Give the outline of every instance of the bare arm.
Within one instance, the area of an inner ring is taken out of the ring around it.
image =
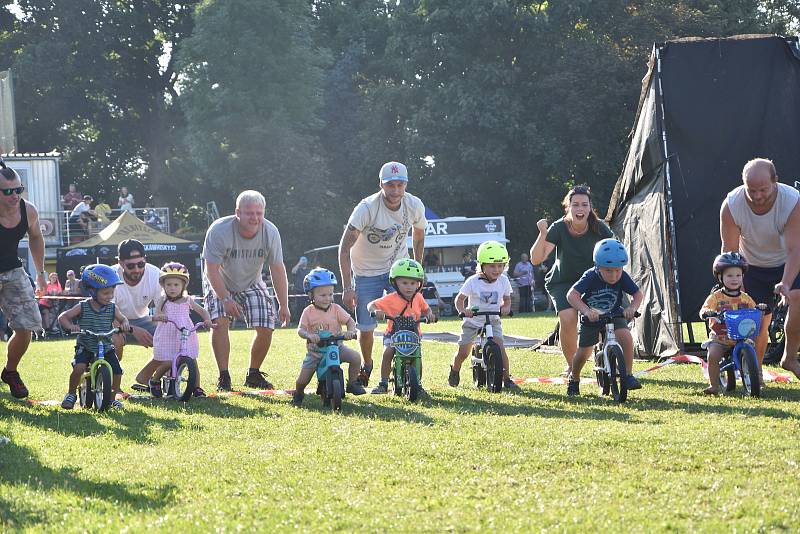
[[[465,314],[465,316],[468,312],[471,317],[471,312],[465,308],[467,297],[463,293],[459,293],[456,298],[454,302],[454,306],[458,314]]]
[[[787,258],[785,263],[783,276],[781,281],[781,285],[786,288],[787,294],[800,270],[800,243],[797,242],[800,240],[800,202],[795,205],[784,228],[784,238],[787,250]]]
[[[280,321],[283,326],[287,325],[291,319],[291,316],[288,304],[288,280],[285,265],[281,262],[278,262],[269,264],[269,269],[273,285],[279,305],[278,316]]]
[[[353,277],[350,253],[352,247],[356,242],[361,232],[351,225],[348,225],[342,236],[339,247],[339,262],[341,278],[341,282],[343,289],[343,294],[342,298],[344,306],[352,310],[355,310],[356,301],[355,292],[353,288]]]
[[[75,319],[80,316],[81,308],[81,304],[77,304],[61,313],[58,318],[58,322],[64,330],[72,332],[79,330],[79,326],[75,323]]]
[[[727,199],[722,204],[720,211],[720,226],[721,248],[721,252],[739,252],[740,229],[736,224],[731,214],[727,204]]]
[[[188,297],[190,300],[190,305],[191,309],[201,317],[204,321],[207,324],[211,322],[210,314],[208,312],[205,308],[199,305],[193,297]]]
[[[574,289],[570,289],[567,294],[567,299],[570,305],[575,309],[583,314],[588,316],[591,309],[581,298],[580,294]]]
[[[128,320],[120,311],[119,308],[115,308],[114,319],[120,324],[119,330],[122,331],[132,332],[132,330]]]
[[[422,263],[424,250],[425,233],[425,229],[421,229],[414,227],[412,229],[412,247],[415,261]]]
[[[220,270],[221,264],[212,263],[206,260],[205,265],[206,276],[216,296],[220,301],[225,314],[237,318],[242,317],[242,309],[231,297],[230,293],[225,286]]]
[[[511,310],[511,299],[510,295],[505,295],[503,296],[503,300],[500,311],[502,315],[506,315],[510,314]]]
[[[533,265],[538,265],[545,261],[555,247],[555,244],[548,242],[546,238],[548,226],[546,220],[543,219],[537,222],[537,227],[539,231],[539,235],[529,251],[530,260]]]
[[[42,234],[37,210],[35,206],[26,202],[26,213],[28,221],[28,229],[29,247],[36,272],[36,282],[37,288],[42,294],[46,289],[46,281],[43,273],[44,269],[44,258],[45,248],[44,239]]]

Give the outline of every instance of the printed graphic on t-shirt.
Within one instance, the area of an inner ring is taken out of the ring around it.
[[[402,231],[402,225],[398,224],[395,224],[387,229],[381,229],[371,226],[365,229],[367,240],[372,244],[377,244],[382,243],[380,248],[392,248],[397,242],[405,237]]]
[[[618,294],[618,290],[610,287],[599,289],[591,295],[587,297],[586,304],[591,308],[610,312],[617,302]]]
[[[228,257],[232,259],[251,259],[253,258],[264,259],[266,252],[263,247],[256,247],[254,248],[227,248],[225,252]]]
[[[497,305],[500,301],[498,292],[492,291],[493,292],[480,291],[479,296],[481,305]]]

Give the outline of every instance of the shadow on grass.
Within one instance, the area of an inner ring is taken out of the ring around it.
[[[414,404],[397,397],[391,404],[371,402],[374,397],[393,398],[389,395],[369,395],[359,396],[360,402],[353,402],[354,396],[348,395],[343,399],[341,416],[384,421],[402,421],[410,423],[428,425],[434,423],[434,419],[418,410],[431,403],[429,401],[419,401]],[[303,404],[303,409],[322,413],[331,412],[331,408],[322,406],[321,398],[315,394],[307,394]]]
[[[59,407],[46,407],[27,404],[23,401],[12,400],[6,404],[0,396],[0,417],[14,417],[25,425],[50,431],[66,436],[92,436],[112,432],[117,438],[138,443],[157,443],[162,440],[153,438],[154,431],[204,430],[203,426],[194,421],[182,421],[180,416],[195,413],[218,418],[242,419],[266,414],[265,410],[258,408],[248,408],[222,402],[218,399],[203,399],[202,403],[193,404],[187,409],[183,404],[172,401],[150,400],[131,402],[125,406],[134,405],[138,408],[151,407],[156,403],[161,410],[169,412],[167,416],[155,415],[145,409],[131,409],[127,408],[100,413],[93,410],[64,410]]]
[[[630,418],[630,414],[606,410],[606,406],[612,408],[618,407],[612,401],[592,395],[586,395],[575,397],[567,397],[563,394],[556,394],[533,390],[524,389],[513,394],[501,393],[497,395],[497,401],[486,400],[459,394],[447,397],[434,397],[433,407],[439,407],[459,413],[477,414],[486,413],[501,416],[526,416],[565,419],[580,419],[626,421]],[[568,403],[567,407],[548,407],[539,405],[523,404],[508,404],[503,402],[503,398],[513,398],[518,397],[548,402]],[[579,406],[590,411],[578,411],[571,409],[569,405]]]
[[[67,491],[74,494],[77,506],[85,498],[94,498],[103,500],[113,506],[120,503],[134,509],[155,509],[162,508],[174,501],[177,487],[171,484],[154,487],[149,484],[123,484],[88,480],[80,477],[80,469],[73,467],[54,469],[43,464],[31,449],[12,442],[0,446],[0,482],[11,487],[13,492],[15,486],[21,491],[25,489],[46,492],[53,490],[58,492]],[[0,499],[0,526],[9,526],[13,530],[41,527],[48,523],[50,519],[38,512],[35,503],[28,506]]]

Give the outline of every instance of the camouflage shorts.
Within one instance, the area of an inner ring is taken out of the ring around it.
[[[42,320],[30,280],[22,267],[0,273],[0,308],[5,315],[11,328],[15,330],[21,330],[38,331],[42,329]]]

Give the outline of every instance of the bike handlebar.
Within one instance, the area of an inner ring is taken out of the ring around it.
[[[95,337],[108,337],[119,332],[120,332],[120,328],[115,327],[107,332],[103,333],[97,333],[87,329],[82,329],[78,332],[81,334],[88,335]]]
[[[625,318],[623,311],[617,311],[613,312],[609,312],[600,314],[598,318],[598,322],[603,321],[610,321],[619,318]],[[638,311],[634,313],[634,318],[639,318],[641,315]]]
[[[513,311],[509,311],[509,313],[505,315],[498,311],[489,311],[481,312],[477,311],[477,308],[471,308],[472,313],[473,313],[472,317],[484,316],[482,317],[498,316],[502,316],[513,317]],[[466,316],[464,312],[460,312],[459,315],[460,318],[465,318]]]
[[[194,324],[191,328],[185,327],[181,327],[174,321],[170,319],[165,319],[163,322],[172,324],[176,329],[181,330],[185,328],[189,331],[189,333],[193,332],[204,326],[204,322],[199,322]]]
[[[322,347],[343,341],[351,339],[343,335],[338,335],[336,336],[332,336],[321,338],[316,344],[317,346]]]
[[[385,313],[385,320],[390,320],[394,321],[411,319],[418,323],[429,323],[429,322],[426,316],[421,316],[419,320],[415,319],[411,316],[401,316],[403,315],[392,316]],[[370,316],[374,318],[376,317],[376,312],[370,312]]]
[[[744,308],[736,310],[724,310],[713,312],[707,312],[702,315],[702,319],[715,318],[724,318],[725,313],[731,311],[740,312],[746,309],[756,309],[762,312],[762,315],[766,313],[771,310],[757,307],[755,308]]]

